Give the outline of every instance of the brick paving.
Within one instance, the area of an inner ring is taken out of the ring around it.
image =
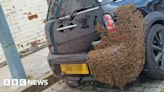
[[[164,80],[152,80],[144,78],[139,78],[138,80],[133,83],[132,83],[128,85],[122,90],[121,90],[117,88],[106,85],[100,85],[102,84],[94,85],[96,84],[92,85],[89,85],[87,84],[80,87],[76,89],[69,88],[68,85],[67,87],[63,81],[59,81],[59,82],[53,85],[47,89],[42,92],[164,92]]]

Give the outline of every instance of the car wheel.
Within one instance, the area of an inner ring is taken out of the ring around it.
[[[160,24],[156,24],[152,26],[151,29],[146,32],[147,36],[146,34],[146,40],[145,38],[146,44],[146,60],[145,71],[148,76],[149,77],[155,79],[164,79],[164,26]]]

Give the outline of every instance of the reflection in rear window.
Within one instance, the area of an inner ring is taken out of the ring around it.
[[[94,6],[95,4],[94,0],[52,0],[51,4],[50,4],[48,16],[50,18],[59,17],[69,15],[74,11],[78,9],[84,8],[85,7]]]

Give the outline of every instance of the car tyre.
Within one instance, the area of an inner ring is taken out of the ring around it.
[[[147,30],[146,33],[145,39],[146,45],[145,43],[146,47],[146,59],[145,70],[146,74],[149,78],[156,79],[164,79],[164,25],[159,24],[155,24],[149,29],[151,30]]]

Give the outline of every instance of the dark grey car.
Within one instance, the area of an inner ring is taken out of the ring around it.
[[[164,79],[164,0],[53,0],[50,2],[49,9],[47,19],[46,30],[46,34],[48,42],[50,52],[48,58],[49,63],[53,71],[56,76],[65,80],[70,84],[70,81],[82,81],[80,80],[87,81],[94,80],[94,78],[90,75],[89,70],[87,63],[88,56],[87,55],[88,51],[92,48],[92,42],[100,40],[95,31],[95,26],[97,22],[101,23],[101,24],[109,29],[112,27],[105,25],[109,23],[116,21],[114,11],[120,6],[129,4],[133,4],[137,6],[137,7],[142,13],[144,17],[145,24],[145,28],[146,60],[145,68],[144,72],[151,78],[156,79]],[[105,20],[104,16],[111,17],[114,19],[111,21]]]

